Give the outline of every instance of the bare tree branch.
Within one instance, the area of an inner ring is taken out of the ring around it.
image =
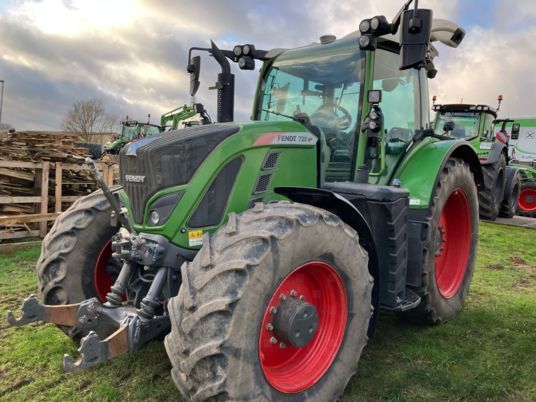
[[[110,132],[117,119],[106,112],[105,108],[101,100],[93,98],[94,99],[75,101],[68,112],[63,122],[63,130],[70,132],[77,133],[81,141],[86,143],[101,142],[95,139],[96,134],[101,134],[105,132]]]

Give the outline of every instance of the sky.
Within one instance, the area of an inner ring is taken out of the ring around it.
[[[318,41],[320,35],[331,34],[341,37],[356,30],[361,19],[384,13],[390,21],[402,4],[402,0],[276,0],[272,1],[236,0],[231,1],[211,0],[186,1],[176,0],[0,0],[0,79],[5,81],[2,120],[20,130],[60,130],[65,115],[75,101],[93,98],[101,99],[108,112],[121,120],[126,116],[144,121],[150,113],[152,122],[158,121],[161,114],[189,102],[189,79],[186,69],[188,48],[192,46],[208,46],[212,38],[221,48],[231,48],[236,44],[253,43],[259,49],[296,47]],[[419,7],[434,9],[434,18],[450,19],[467,30],[465,41],[455,50],[438,44],[440,54],[435,63],[439,73],[430,83],[430,95],[437,95],[439,103],[482,103],[496,106],[498,93],[504,96],[501,113],[503,117],[536,116],[536,2],[524,0],[420,0]],[[257,76],[256,71],[241,71],[233,66],[236,75],[235,120],[249,120]],[[207,89],[217,80],[218,66],[205,54],[202,58],[201,86],[195,100],[203,103],[214,118],[216,93]]]

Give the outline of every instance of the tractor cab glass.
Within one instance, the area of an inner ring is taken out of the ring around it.
[[[351,163],[353,156],[355,132],[357,125],[364,55],[359,46],[356,37],[327,44],[305,47],[285,52],[275,60],[262,81],[258,112],[259,120],[265,121],[288,120],[298,113],[308,114],[312,124],[320,129],[329,150],[327,160],[331,168],[337,167],[338,172],[337,177],[347,181],[350,177]]]
[[[125,139],[130,141],[131,140],[137,138],[139,133],[138,125],[130,125],[124,124],[123,127],[122,135]]]
[[[156,126],[150,125],[144,125],[141,129],[140,136],[143,137],[151,136],[156,135],[160,133],[160,128]]]
[[[483,128],[482,135],[483,139],[490,140],[488,141],[493,141],[495,136],[494,128],[494,124],[495,116],[491,114],[487,113],[485,113],[483,119]]]
[[[380,105],[382,109],[384,117],[384,132],[388,143],[393,144],[399,142],[408,143],[413,137],[415,130],[420,129],[420,116],[421,112],[420,103],[418,96],[419,92],[419,83],[418,70],[414,69],[400,70],[398,67],[400,57],[397,53],[382,49],[378,49],[375,53],[374,78],[373,88],[382,91],[382,100]]]
[[[436,118],[436,132],[442,133],[444,130],[445,123],[450,122],[454,122],[454,129],[445,133],[455,139],[460,139],[469,140],[475,138],[478,134],[478,130],[480,122],[480,117],[478,113],[468,112],[457,112],[454,114],[447,111],[445,112],[439,112]]]

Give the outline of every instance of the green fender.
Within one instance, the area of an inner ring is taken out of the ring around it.
[[[478,189],[482,186],[483,180],[480,162],[476,153],[472,147],[466,142],[462,140],[454,140],[438,141],[431,138],[427,138],[415,146],[407,155],[393,175],[392,185],[397,181],[400,181],[400,186],[409,190],[410,196],[410,208],[424,209],[429,207],[431,200],[439,175],[447,161],[451,157],[455,157],[463,160],[468,163],[474,176]]]
[[[530,166],[524,164],[520,164],[512,163],[507,166],[509,167],[517,169],[519,173],[521,181],[536,181],[536,169]]]

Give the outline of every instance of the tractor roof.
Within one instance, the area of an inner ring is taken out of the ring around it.
[[[446,104],[444,105],[434,105],[433,110],[440,113],[447,113],[445,112],[454,113],[481,113],[479,112],[487,113],[493,115],[496,119],[497,115],[497,111],[493,108],[487,105],[479,104]]]

